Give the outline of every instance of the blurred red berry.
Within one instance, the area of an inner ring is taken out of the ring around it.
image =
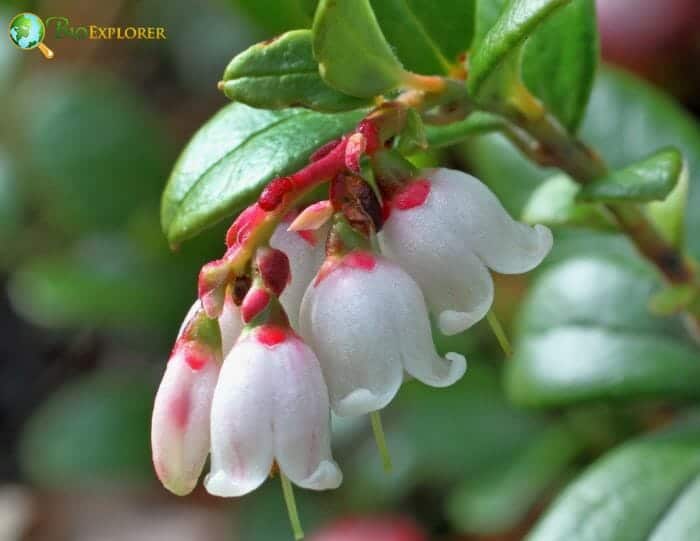
[[[342,519],[333,523],[310,537],[308,541],[427,541],[428,537],[412,520],[404,517],[357,517]]]

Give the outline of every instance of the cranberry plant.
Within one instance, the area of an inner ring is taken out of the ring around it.
[[[203,483],[211,495],[241,496],[255,490],[270,476],[279,476],[295,537],[303,536],[292,486],[316,490],[336,489],[343,482],[343,464],[332,456],[330,418],[368,415],[389,483],[393,462],[380,417],[409,377],[439,389],[473,377],[463,350],[438,353],[433,340],[462,333],[485,318],[508,357],[503,370],[507,396],[517,405],[548,410],[549,424],[499,478],[466,479],[450,490],[446,513],[457,529],[477,533],[514,524],[575,462],[596,459],[564,488],[531,531],[529,539],[685,539],[699,519],[700,425],[693,420],[691,399],[700,395],[700,280],[694,258],[700,256],[698,198],[693,179],[700,164],[700,137],[696,126],[668,100],[625,75],[600,67],[593,0],[479,0],[417,1],[321,0],[310,17],[282,1],[279,12],[303,26],[251,47],[231,60],[217,86],[231,101],[195,134],[175,165],[162,199],[162,224],[170,244],[176,246],[221,221],[233,218],[221,257],[201,267],[197,298],[181,328],[154,406],[152,437],[155,470],[165,486],[177,495],[192,492],[211,454],[211,468]],[[541,265],[520,311],[512,347],[493,310],[493,274],[524,274]],[[442,158],[467,155],[470,174],[442,166]],[[619,420],[628,416],[635,420],[621,432]],[[489,496],[505,504],[489,508]],[[421,168],[426,155],[437,162]]]

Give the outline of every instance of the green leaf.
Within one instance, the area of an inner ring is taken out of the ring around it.
[[[317,0],[234,0],[234,2],[245,14],[266,31],[273,34],[278,34],[294,28],[307,28],[311,25]]]
[[[685,226],[687,249],[693,257],[700,260],[700,236],[691,232],[700,231],[700,129],[697,122],[681,107],[668,96],[630,75],[609,69],[602,71],[593,92],[588,113],[582,126],[582,138],[600,152],[613,168],[622,167],[663,147],[674,147],[680,150],[690,173],[687,211],[685,217]]]
[[[507,383],[509,395],[518,403],[535,406],[557,406],[598,399],[625,399],[667,396],[700,396],[700,352],[684,339],[682,327],[677,320],[660,318],[648,313],[647,306],[650,296],[659,286],[659,278],[645,263],[632,257],[583,255],[572,257],[550,267],[536,282],[523,306],[513,361],[508,364]]]
[[[36,485],[58,488],[83,483],[91,484],[148,482],[153,478],[148,438],[154,387],[141,373],[110,372],[97,373],[66,385],[44,402],[29,420],[20,442],[20,457],[23,470]]]
[[[433,0],[372,0],[372,6],[385,36],[406,68],[412,71],[423,74],[447,74],[452,66],[459,62],[458,55],[467,51],[472,38],[474,19],[475,0],[442,0],[437,6]]]
[[[495,23],[477,44],[469,63],[469,69],[468,88],[472,94],[478,95],[482,86],[497,68],[513,54],[518,54],[518,50],[523,43],[541,22],[570,0],[510,0],[504,7]]]
[[[572,462],[582,450],[583,444],[580,437],[565,424],[561,423],[547,428],[533,437],[524,449],[513,457],[505,464],[500,465],[493,471],[489,470],[475,479],[469,478],[449,495],[447,505],[449,518],[458,530],[466,533],[485,534],[500,533],[514,527],[538,500],[544,491],[551,488],[568,470]]]
[[[295,30],[284,34],[272,40],[254,45],[234,58],[226,68],[223,78],[223,91],[228,98],[254,107],[273,109],[299,106],[322,111],[341,111],[367,106],[368,102],[339,92],[325,84],[320,76],[318,64],[313,57],[312,48],[312,36],[310,30]]]
[[[609,453],[595,463],[562,493],[528,537],[528,541],[587,541],[593,539],[597,541],[664,541],[694,539],[700,526],[700,508],[697,504],[700,493],[700,424],[696,421],[691,423],[632,441]]]
[[[679,151],[675,149],[666,149],[658,152],[647,158],[608,175],[582,187],[577,196],[579,200],[589,202],[612,202],[627,201],[640,202],[659,201],[665,199],[677,184],[681,173],[683,160]]]
[[[598,61],[599,49],[594,0],[573,0],[570,4],[562,8],[543,23],[526,43],[522,63],[522,75],[526,85],[571,132],[576,131],[583,117],[592,89]]]
[[[566,175],[560,174],[549,179],[536,188],[523,211],[521,219],[527,223],[554,226],[568,225],[615,230],[615,225],[600,208],[595,205],[577,202],[576,199],[581,187]]]
[[[700,129],[695,120],[667,96],[643,82],[629,75],[607,68],[600,69],[581,130],[582,140],[601,153],[611,168],[622,168],[644,156],[657,151],[661,148],[674,147],[681,151],[689,172],[688,203],[684,218],[679,209],[683,208],[683,197],[673,205],[672,218],[664,228],[673,239],[681,238],[677,221],[683,221],[688,252],[696,259],[700,259],[700,235],[690,233],[700,230]],[[552,171],[535,166],[500,135],[486,135],[471,138],[460,147],[460,154],[475,174],[491,187],[512,214],[518,215],[535,187],[544,180],[552,176]],[[654,217],[656,206],[664,203],[650,203],[650,214]],[[675,189],[671,196],[679,193]]]
[[[127,239],[119,235],[84,237],[76,246],[65,249],[61,255],[35,257],[16,267],[9,284],[9,293],[15,307],[26,319],[40,325],[49,327],[100,326],[158,331],[162,330],[178,312],[191,293],[181,292],[191,278],[192,265],[180,258],[178,269],[172,269],[172,256],[166,260],[149,260],[137,252]],[[186,277],[185,269],[191,272]]]
[[[649,203],[646,208],[649,216],[662,235],[674,246],[683,250],[685,246],[685,218],[688,200],[689,178],[689,170],[685,161],[677,183],[669,195],[662,201],[657,201]]]
[[[402,66],[382,33],[368,0],[321,0],[317,9],[313,26],[313,53],[319,64],[321,76],[328,84],[346,94],[357,97],[370,98],[396,88],[401,83],[404,71]]]
[[[163,195],[161,213],[163,228],[171,244],[177,244],[193,236],[222,219],[230,216],[252,202],[267,182],[273,178],[301,168],[316,148],[349,130],[361,119],[363,112],[355,111],[332,115],[300,109],[288,109],[280,111],[269,111],[251,108],[235,102],[223,108],[198,131],[184,149],[173,170]]]
[[[117,230],[122,229],[136,209],[152,209],[157,206],[158,195],[174,154],[171,141],[161,122],[136,93],[110,77],[93,73],[53,75],[40,70],[40,74],[21,87],[21,110],[23,122],[18,128],[27,153],[23,157],[33,173],[28,183],[34,197],[42,205],[51,224],[77,231],[86,229]]]

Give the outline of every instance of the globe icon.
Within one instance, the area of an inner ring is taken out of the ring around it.
[[[17,15],[11,20],[9,28],[9,34],[12,41],[16,46],[24,50],[30,50],[38,47],[47,58],[53,58],[53,52],[46,46],[42,43],[45,36],[45,27],[42,19],[38,16],[32,13],[25,12]]]

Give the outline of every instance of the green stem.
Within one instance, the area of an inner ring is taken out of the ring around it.
[[[370,418],[375,440],[381,456],[385,472],[390,472],[392,469],[392,463],[386,442],[385,436],[379,411],[370,412]]]
[[[281,470],[279,474],[283,491],[284,498],[290,522],[293,532],[295,540],[298,541],[304,538],[304,534],[299,517],[293,490],[292,484]]]
[[[504,330],[493,309],[491,309],[487,314],[487,320],[489,325],[505,355],[509,358],[512,356],[513,352],[512,347]]]

